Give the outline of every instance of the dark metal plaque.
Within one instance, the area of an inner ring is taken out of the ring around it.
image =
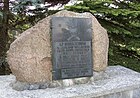
[[[63,17],[53,17],[51,23],[52,21],[52,47],[53,65],[53,78],[54,80],[63,79],[73,78],[82,77],[92,76],[93,75],[93,71],[92,69],[93,65],[92,54],[92,25],[91,21],[92,22],[90,18],[81,18]]]

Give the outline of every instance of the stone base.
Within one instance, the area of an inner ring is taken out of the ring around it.
[[[96,72],[94,72],[94,78],[90,79],[91,81],[85,84],[74,85],[67,87],[61,86],[56,88],[52,88],[33,90],[29,90],[19,91],[13,90],[10,84],[16,81],[14,76],[12,75],[4,76],[0,76],[0,98],[67,98],[65,97],[73,98],[140,98],[140,73],[138,73],[129,69],[125,68],[121,66],[109,66],[106,70],[106,71],[98,73]]]

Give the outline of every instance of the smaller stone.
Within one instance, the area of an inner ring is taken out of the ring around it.
[[[40,83],[39,89],[45,89],[49,87],[49,84],[47,83],[42,83],[41,85]]]
[[[81,84],[88,83],[88,82],[90,79],[90,77],[83,77],[81,78],[75,78],[74,81],[75,84]]]
[[[12,88],[18,91],[28,90],[27,89],[31,86],[27,83],[25,82],[21,82],[17,81],[15,83],[11,83],[10,86],[12,86]]]
[[[49,84],[49,88],[51,88],[58,87],[62,85],[59,81],[54,81],[50,83]]]
[[[39,89],[39,84],[30,84],[29,88],[27,89],[30,90],[35,90]]]
[[[67,86],[66,87],[70,86],[74,84],[72,79],[64,79],[66,80],[62,80],[63,84],[63,86]]]
[[[90,83],[94,81],[94,79],[95,78],[91,77],[89,83],[90,81]]]

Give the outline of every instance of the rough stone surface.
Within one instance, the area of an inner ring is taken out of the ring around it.
[[[21,82],[36,83],[42,83],[47,82],[52,80],[52,73],[51,75],[52,66],[51,59],[52,61],[51,54],[51,42],[50,38],[51,34],[50,27],[50,20],[52,16],[49,16],[38,22],[36,25],[22,33],[10,46],[10,48],[8,52],[7,53],[7,59],[13,74],[15,75],[17,80]],[[93,28],[93,35],[92,33],[93,39],[93,62],[94,60],[93,69],[96,71],[100,71],[105,70],[106,66],[107,68],[108,50],[108,46],[109,42],[107,32],[99,23],[96,18],[89,13],[85,13],[81,14],[68,11],[64,11],[61,11],[53,15],[54,16],[63,17],[67,16],[68,17],[90,17],[92,18]]]
[[[49,88],[45,89],[31,90],[17,91],[12,89],[11,86],[9,86],[10,83],[16,81],[14,76],[12,75],[4,76],[0,76],[0,98],[140,98],[140,73],[135,72],[129,69],[119,66],[109,66],[104,72],[100,73],[100,75],[97,72],[96,76],[99,76],[101,77],[95,80],[90,83],[78,85],[71,86],[69,87],[65,87]],[[102,74],[104,73],[105,75]]]

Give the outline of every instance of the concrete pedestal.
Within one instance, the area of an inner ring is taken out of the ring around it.
[[[138,73],[129,69],[125,68],[121,66],[111,66],[107,68],[106,71],[98,73],[96,72],[94,72],[94,76],[97,78],[94,78],[94,82],[90,82],[85,84],[74,85],[69,87],[65,87],[49,88],[45,89],[31,90],[18,91],[11,89],[13,88],[9,86],[10,84],[11,83],[15,81],[15,77],[12,75],[4,76],[0,76],[0,98],[140,98],[140,73]]]

